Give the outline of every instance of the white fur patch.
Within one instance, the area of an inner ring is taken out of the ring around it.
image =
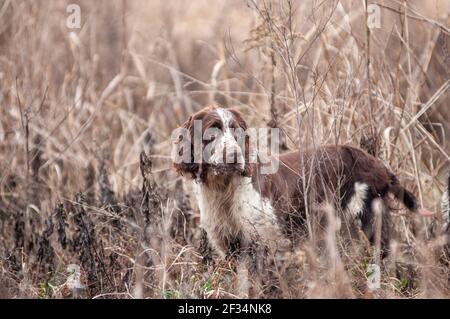
[[[364,206],[365,200],[367,199],[368,185],[364,183],[356,182],[354,185],[354,193],[349,202],[347,205],[346,210],[347,215],[352,218],[358,217],[362,214]]]
[[[234,176],[226,187],[222,188],[216,188],[199,183],[195,184],[197,200],[198,200],[202,227],[206,230],[209,239],[214,248],[218,251],[221,256],[225,257],[228,249],[226,241],[240,236],[241,245],[247,246],[253,242],[260,242],[265,244],[272,249],[283,248],[289,243],[284,240],[277,221],[273,208],[268,199],[263,198],[254,188],[250,177]]]
[[[231,120],[232,120],[233,114],[229,111],[223,108],[217,108],[216,111],[219,116],[221,120],[224,125],[224,128],[229,128]]]

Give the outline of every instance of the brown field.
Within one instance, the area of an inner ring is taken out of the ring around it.
[[[450,165],[450,4],[448,0],[413,1],[379,0],[380,28],[367,28],[363,1],[347,0],[206,1],[144,0],[54,1],[0,0],[0,298],[324,298],[450,298],[449,239],[437,231],[441,222],[440,203]],[[369,245],[361,243],[350,249],[342,249],[339,235],[331,231],[324,245],[308,239],[299,249],[262,267],[263,271],[249,272],[239,265],[219,260],[210,249],[199,224],[199,212],[188,185],[171,170],[171,132],[186,120],[188,115],[208,104],[238,107],[252,127],[282,127],[285,147],[291,149],[338,143],[359,145],[381,159],[435,216],[431,218],[416,217],[396,206],[392,208],[395,230],[391,256],[381,261],[381,288],[370,292],[366,286],[368,264],[379,262]],[[66,26],[68,3],[78,3],[81,9],[81,29],[71,29]],[[74,288],[69,283],[73,266],[81,269],[80,287]],[[142,150],[149,156],[139,162]]]

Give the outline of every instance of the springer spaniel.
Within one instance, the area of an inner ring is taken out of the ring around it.
[[[209,106],[191,116],[182,126],[183,134],[176,134],[174,167],[177,173],[193,181],[200,212],[201,224],[206,231],[211,244],[223,258],[241,248],[249,247],[254,243],[263,244],[272,249],[289,248],[304,232],[308,202],[317,203],[329,203],[331,198],[336,211],[342,212],[341,220],[360,228],[371,242],[375,242],[375,210],[378,206],[382,213],[381,246],[383,255],[387,252],[389,240],[389,212],[386,201],[389,192],[412,212],[420,212],[414,195],[403,187],[392,172],[379,160],[358,148],[345,145],[324,146],[316,149],[291,151],[278,156],[278,170],[269,174],[264,174],[260,156],[251,156],[249,136],[245,134],[248,126],[238,110]],[[208,129],[213,130],[214,134],[209,133]],[[310,208],[310,213],[315,211]]]

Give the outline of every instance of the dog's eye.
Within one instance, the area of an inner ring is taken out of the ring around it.
[[[222,124],[220,122],[216,122],[212,124],[211,128],[213,128],[217,129],[222,130]]]

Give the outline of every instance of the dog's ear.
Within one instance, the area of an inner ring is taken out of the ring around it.
[[[251,163],[246,159],[244,170],[244,172],[242,174],[243,176],[248,177],[252,177],[253,175],[253,164]]]
[[[175,137],[173,141],[174,144],[178,144],[182,141],[184,136],[183,133],[186,133],[186,130],[190,131],[188,132],[190,133],[185,135],[190,135],[190,134],[192,130],[192,120],[193,116],[191,115],[186,122],[184,122],[179,128],[178,126],[177,133],[180,133],[175,136]]]
[[[189,117],[186,122],[181,125],[181,128],[184,128],[190,130],[192,129],[193,116],[192,115],[190,116]]]
[[[188,138],[190,145],[189,149],[180,149],[180,147],[177,148],[178,156],[182,157],[181,162],[173,162],[173,167],[178,174],[186,177],[191,179],[195,179],[199,170],[199,165],[196,163],[194,163],[193,126],[193,116],[190,116],[184,124],[180,126],[180,129],[184,129],[184,132],[180,132],[180,133],[176,138],[174,142],[176,144],[182,143],[183,139]],[[188,151],[190,152],[189,156],[184,156],[183,152]],[[185,159],[188,159],[187,163]],[[188,132],[185,131],[188,130]]]

